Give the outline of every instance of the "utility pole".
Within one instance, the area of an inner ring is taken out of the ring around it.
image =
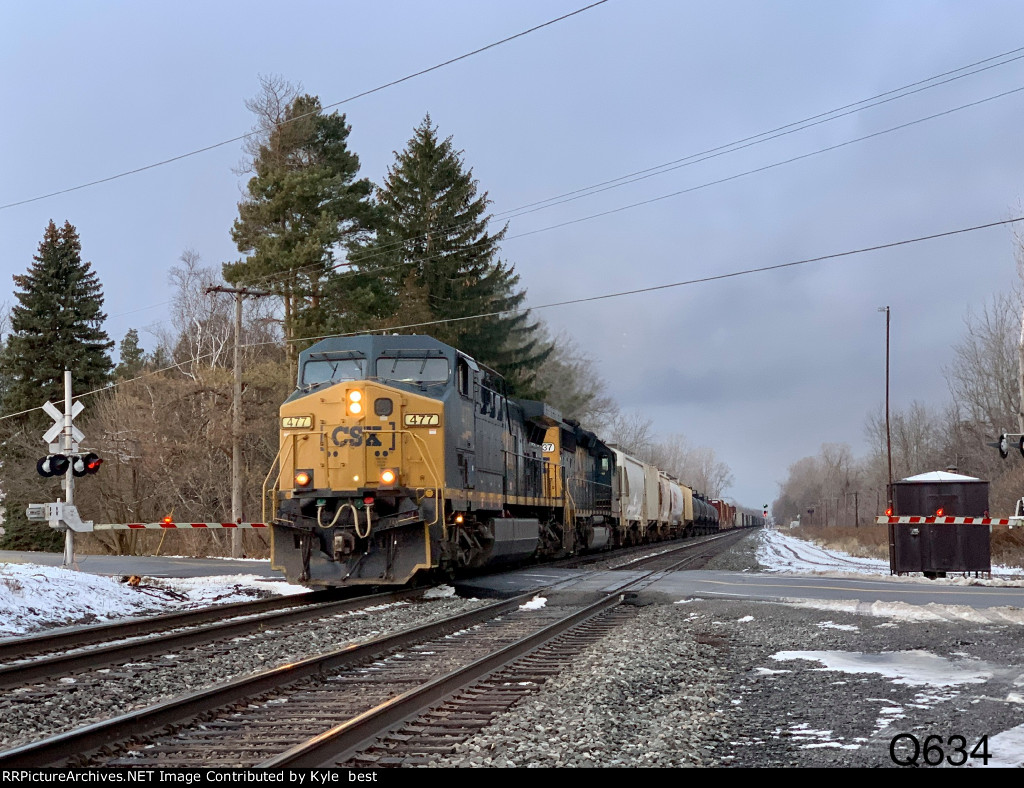
[[[75,446],[73,431],[72,374],[70,370],[64,370],[65,407],[63,417],[62,448],[69,456]],[[74,531],[68,527],[65,531],[65,544],[63,566],[70,569],[74,564]],[[68,505],[75,506],[74,495],[74,477],[73,468],[69,464],[62,485],[65,489],[65,500]]]
[[[232,288],[220,286],[211,286],[206,288],[206,295],[215,292],[235,294],[234,358],[233,356],[234,376],[232,407],[232,509],[231,516],[233,523],[242,523],[241,467],[242,463],[241,447],[242,421],[241,403],[242,383],[240,344],[242,321],[242,300],[244,296],[261,297],[272,295],[272,293],[245,288]],[[242,532],[236,528],[232,533],[232,558],[242,558]]]
[[[891,441],[889,384],[890,378],[890,306],[878,307],[879,312],[885,311],[886,317],[886,426],[888,469],[887,502],[887,508],[892,509],[892,482],[893,484]]]

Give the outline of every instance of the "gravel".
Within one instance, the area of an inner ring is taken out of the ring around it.
[[[174,654],[61,679],[54,683],[40,683],[0,693],[0,751],[158,702],[195,689],[223,684],[242,676],[365,641],[392,631],[409,628],[488,604],[493,600],[470,600],[451,597],[416,603],[393,603],[238,637],[226,642],[184,650]]]
[[[995,735],[1022,723],[1024,638],[1020,627],[978,623],[899,621],[777,603],[711,599],[693,599],[645,606],[637,618],[585,652],[574,667],[556,677],[434,765],[444,767],[895,767],[889,744],[900,734],[911,734],[923,745],[927,736],[938,736],[946,756],[980,765],[968,755],[985,734],[994,756],[1010,754]],[[754,535],[713,562],[708,569],[757,570]],[[894,750],[896,759],[909,759],[908,736],[902,736]],[[899,666],[903,680],[884,674],[891,662]],[[958,736],[966,741],[963,755],[953,751],[960,743],[949,738]],[[841,660],[848,664],[846,671],[825,669]],[[924,674],[917,684],[914,670]]]
[[[639,615],[581,654],[575,664],[496,719],[489,727],[433,762],[436,767],[893,767],[890,745],[898,734],[911,734],[921,742],[934,735],[951,756],[950,737],[964,737],[966,757],[983,735],[989,737],[989,751],[998,758],[1011,752],[999,735],[1024,721],[1024,627],[980,622],[898,620],[778,603],[715,599],[691,599],[647,604],[641,597]],[[7,694],[0,704],[0,749],[96,718],[193,687],[227,680],[243,672],[368,637],[386,629],[423,621],[422,606],[392,606],[377,613],[276,637],[241,638],[216,653],[185,654],[112,672],[100,689],[90,679],[57,699],[48,688]],[[758,570],[753,535],[705,568],[743,571]],[[451,599],[430,603],[437,616],[482,602]],[[890,663],[901,665],[903,680],[886,674]],[[906,735],[894,751],[897,758],[906,758]],[[915,680],[913,670],[924,671],[924,678]]]

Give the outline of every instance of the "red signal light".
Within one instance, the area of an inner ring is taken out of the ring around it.
[[[940,517],[944,516],[944,509],[939,507],[936,511],[936,517]]]

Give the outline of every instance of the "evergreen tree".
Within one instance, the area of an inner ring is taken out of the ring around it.
[[[90,263],[81,260],[81,244],[76,230],[68,221],[59,229],[50,221],[28,274],[14,275],[17,302],[11,310],[11,330],[0,365],[0,370],[8,381],[3,404],[4,413],[40,406],[44,401],[64,402],[64,369],[72,369],[76,391],[83,392],[101,387],[108,382],[112,366],[108,352],[114,345],[102,328],[104,319],[102,286]],[[49,423],[44,415],[41,422]]]
[[[81,243],[76,229],[67,221],[60,229],[51,220],[28,273],[14,276],[17,302],[10,311],[11,332],[0,355],[0,377],[5,381],[0,413],[9,414],[39,407],[46,401],[62,403],[64,398],[64,369],[72,369],[75,390],[80,393],[100,388],[109,381],[112,364],[107,351],[114,347],[101,326],[104,320],[102,287],[90,263],[81,261]],[[45,524],[25,521],[24,509],[40,480],[35,474],[35,460],[45,452],[39,438],[51,420],[38,410],[23,417],[0,422],[0,445],[4,460],[0,472],[0,487],[3,491],[7,533],[2,544],[20,549],[60,549],[64,539]],[[39,455],[31,454],[34,446]]]
[[[324,285],[334,277],[335,256],[344,244],[364,236],[372,219],[371,184],[368,179],[356,179],[360,159],[346,147],[350,129],[343,114],[323,114],[319,98],[302,94],[289,101],[280,117],[263,118],[265,137],[255,152],[247,195],[239,205],[239,217],[234,223],[231,236],[246,259],[223,265],[223,277],[232,284],[251,285],[281,293],[284,303],[284,332],[293,361],[299,349],[293,339],[316,336],[324,332],[330,312],[323,307]],[[250,103],[252,110],[263,105],[258,100]],[[274,89],[265,81],[265,93]]]
[[[465,168],[461,151],[454,149],[451,137],[441,140],[428,114],[396,159],[378,193],[379,222],[375,239],[352,251],[349,258],[359,272],[343,285],[349,294],[350,322],[361,305],[370,307],[359,315],[371,326],[386,328],[433,320],[449,321],[418,329],[464,351],[501,373],[518,393],[529,396],[540,394],[532,386],[535,368],[551,351],[540,339],[537,324],[529,321],[529,312],[521,308],[527,293],[517,288],[519,278],[512,265],[498,259],[499,245],[508,227],[490,233],[487,193],[480,194],[471,169]]]
[[[119,347],[119,353],[120,361],[114,371],[115,377],[122,380],[127,380],[138,376],[144,369],[146,360],[144,352],[139,342],[139,335],[136,329],[130,328],[122,340]]]

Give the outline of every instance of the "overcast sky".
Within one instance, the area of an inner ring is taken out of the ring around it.
[[[426,113],[464,154],[497,214],[710,150],[1024,47],[1019,1],[861,0],[693,3],[680,0],[611,0],[584,13],[446,67],[343,105],[363,175],[378,183]],[[966,314],[1015,282],[1012,229],[1004,226],[829,261],[536,312],[556,331],[565,330],[594,360],[619,406],[651,417],[660,435],[684,433],[693,444],[713,447],[737,479],[728,494],[743,506],[771,503],[791,463],[827,442],[847,442],[863,456],[865,416],[885,403],[885,305],[892,307],[892,407],[918,400],[937,407],[948,399],[944,375]],[[532,306],[690,280],[817,257],[1000,221],[1024,213],[1024,90],[1024,71],[1023,51],[984,65],[1003,65],[731,153],[511,219],[503,256],[515,265]],[[243,101],[259,92],[259,74],[280,74],[331,104],[502,39],[584,6],[585,0],[485,2],[91,2],[0,4],[0,107],[0,206],[129,171],[235,137],[253,127]],[[167,308],[167,272],[189,248],[210,266],[239,257],[229,234],[244,183],[233,171],[244,155],[238,141],[143,173],[0,210],[0,303],[13,301],[13,275],[27,271],[49,219],[74,224],[106,291],[107,331],[117,341],[136,326],[148,351]]]

